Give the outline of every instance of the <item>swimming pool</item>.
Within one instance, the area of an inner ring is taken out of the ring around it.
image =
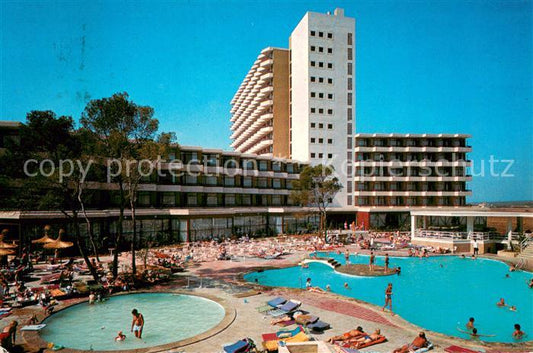
[[[308,268],[294,267],[249,273],[244,277],[248,281],[256,281],[262,285],[298,288],[304,288],[306,279],[311,277],[313,286],[324,288],[329,284],[333,292],[366,301],[380,306],[384,306],[384,293],[388,282],[393,283],[393,310],[403,318],[426,329],[458,337],[469,338],[465,334],[458,332],[457,327],[463,329],[469,317],[474,317],[478,333],[483,334],[496,335],[492,337],[483,337],[483,341],[502,342],[516,342],[512,337],[514,323],[519,323],[528,335],[525,339],[530,341],[533,336],[533,289],[528,288],[527,281],[532,277],[531,273],[521,271],[509,273],[507,265],[501,262],[487,259],[472,260],[455,256],[423,258],[390,257],[390,267],[400,266],[402,270],[400,276],[368,277],[351,276],[336,272],[329,266],[318,263],[310,263]],[[506,308],[499,307],[495,304],[502,296],[508,304],[518,307],[516,313]],[[333,253],[318,253],[318,257],[331,257],[344,264],[344,255]],[[353,254],[350,258],[351,263],[368,263],[368,256]],[[383,265],[383,257],[377,257],[376,265]],[[351,289],[342,287],[346,281]],[[508,279],[505,274],[511,274]]]
[[[115,296],[104,302],[91,305],[85,302],[68,308],[57,313],[45,320],[46,326],[41,332],[41,338],[57,345],[83,350],[125,350],[158,346],[185,339],[207,331],[221,322],[225,315],[225,309],[216,302],[196,296],[167,293],[139,293],[134,294]],[[145,317],[145,324],[141,340],[137,339],[130,331],[132,319],[131,311],[134,307]],[[123,331],[127,337],[125,341],[119,342],[114,341],[118,331]]]

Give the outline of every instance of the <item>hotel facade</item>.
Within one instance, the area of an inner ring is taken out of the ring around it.
[[[143,178],[139,186],[136,215],[138,231],[146,241],[153,240],[161,244],[237,236],[263,236],[284,233],[299,233],[317,229],[318,219],[309,209],[294,205],[289,196],[303,166],[300,162],[286,159],[190,146],[175,146],[152,174]],[[18,192],[16,188],[8,190],[4,187],[0,192],[0,229],[9,229],[12,238],[30,234],[42,234],[43,225],[50,224],[53,232],[65,227],[68,234],[73,234],[71,222],[61,210],[13,210],[5,201]],[[97,238],[103,242],[118,231],[119,204],[118,185],[101,180],[88,180],[86,187],[91,194],[86,203],[87,213]],[[0,154],[5,153],[8,140],[17,139],[19,123],[0,121]],[[130,212],[126,208],[124,228],[125,242],[133,232]],[[82,222],[82,235],[87,233],[86,225]]]
[[[356,133],[356,69],[355,50],[356,44],[355,19],[345,16],[343,9],[336,9],[333,13],[322,14],[308,11],[290,35],[288,53],[287,70],[276,69],[276,61],[263,58],[271,49],[263,50],[245,78],[231,103],[231,114],[233,147],[239,152],[244,140],[247,149],[261,154],[263,144],[256,147],[255,141],[260,140],[265,132],[260,129],[247,129],[245,137],[239,134],[243,126],[259,126],[265,117],[260,102],[264,98],[263,86],[247,89],[256,74],[260,83],[264,77],[277,77],[278,82],[290,82],[288,92],[284,85],[268,85],[269,104],[276,104],[276,97],[288,97],[288,115],[282,110],[274,110],[277,121],[269,131],[278,132],[267,136],[269,145],[289,145],[289,150],[272,149],[264,154],[289,158],[313,165],[324,164],[332,166],[343,187],[331,204],[330,213],[350,218],[356,214],[359,225],[385,225],[385,219],[394,219],[394,224],[403,224],[397,219],[399,214],[408,222],[409,209],[423,207],[458,207],[466,205],[466,196],[472,195],[465,185],[472,178],[466,173],[471,164],[467,156],[471,149],[467,142],[468,134],[374,134]],[[262,65],[266,66],[261,74],[257,74]],[[288,72],[288,79],[279,77]],[[288,135],[279,131],[288,128]],[[243,91],[248,92],[243,100]],[[243,115],[247,108],[250,113]],[[283,104],[287,100],[277,100]],[[252,102],[246,106],[245,101]]]

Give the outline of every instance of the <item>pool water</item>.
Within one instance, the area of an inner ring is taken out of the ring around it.
[[[533,274],[520,271],[510,273],[506,264],[498,261],[483,259],[474,260],[455,256],[423,258],[390,257],[390,267],[402,267],[401,275],[378,277],[363,277],[347,275],[336,272],[329,266],[318,263],[310,263],[308,268],[294,267],[249,273],[244,277],[248,281],[256,281],[262,285],[298,288],[305,288],[306,279],[311,277],[313,286],[318,286],[324,289],[329,283],[332,292],[366,301],[380,306],[384,305],[385,289],[390,281],[393,285],[393,310],[403,318],[426,329],[462,338],[470,338],[465,334],[459,332],[457,328],[464,329],[469,317],[475,317],[475,326],[480,334],[495,335],[491,337],[482,337],[483,341],[504,342],[516,342],[512,337],[515,323],[519,323],[528,336],[523,340],[531,340],[533,336],[533,290],[526,285]],[[369,256],[353,255],[349,258],[352,264],[368,264]],[[333,253],[318,253],[317,257],[331,257],[344,264],[344,255]],[[516,312],[495,305],[502,296],[509,305],[517,306]],[[383,257],[378,256],[375,264],[383,266]],[[345,282],[349,284],[349,290],[342,287]]]
[[[215,302],[201,297],[168,293],[141,293],[115,296],[104,302],[91,305],[83,303],[70,307],[55,314],[45,320],[46,326],[41,332],[41,337],[45,340],[65,347],[86,350],[124,350],[149,347],[166,344],[188,338],[197,335],[214,327],[224,318],[225,312],[222,306]],[[144,316],[145,324],[142,335],[142,339],[138,339],[130,332],[133,308],[135,308]],[[113,340],[121,330],[127,337],[125,341],[119,342]]]

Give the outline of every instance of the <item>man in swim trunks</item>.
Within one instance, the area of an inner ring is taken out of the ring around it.
[[[375,257],[372,251],[371,250],[369,261],[369,268],[370,272],[373,272],[374,270],[374,265]]]
[[[425,336],[425,332],[420,332],[418,336],[415,338],[411,344],[407,344],[403,346],[400,348],[394,350],[393,353],[407,353],[413,351],[415,351],[419,349],[427,346],[428,342]]]
[[[392,283],[389,283],[386,289],[385,294],[385,304],[382,309],[382,311],[384,311],[388,304],[389,305],[391,313],[392,313]]]
[[[144,323],[144,319],[142,314],[137,311],[137,309],[133,309],[132,312],[133,318],[131,328],[131,332],[134,332],[135,337],[141,339]]]
[[[355,347],[356,349],[360,348],[365,344],[378,340],[381,336],[380,331],[380,329],[376,329],[371,335],[365,335],[353,341],[351,341],[355,343]]]
[[[388,273],[389,267],[389,257],[387,252],[385,255],[384,261],[385,269],[385,273]]]

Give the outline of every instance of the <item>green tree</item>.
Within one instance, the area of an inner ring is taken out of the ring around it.
[[[116,93],[112,97],[93,100],[89,102],[82,114],[81,123],[83,127],[90,131],[99,142],[99,154],[102,158],[101,162],[107,165],[107,181],[118,184],[119,198],[119,208],[118,231],[114,239],[115,251],[113,261],[113,274],[115,278],[118,273],[118,250],[123,237],[124,212],[128,202],[132,212],[133,227],[132,244],[132,269],[135,273],[135,241],[136,235],[135,212],[135,205],[137,200],[138,184],[142,173],[139,173],[138,164],[144,152],[152,142],[158,128],[158,120],[153,117],[153,108],[146,106],[140,106],[129,100],[128,93]]]
[[[60,210],[72,223],[75,234],[75,242],[95,280],[98,280],[98,276],[88,257],[84,242],[81,235],[78,214],[84,207],[86,196],[83,192],[86,181],[85,165],[80,164],[85,149],[90,145],[87,140],[81,139],[79,134],[74,130],[74,123],[71,117],[57,116],[51,111],[31,111],[27,116],[26,124],[21,124],[19,131],[19,139],[11,144],[2,159],[3,170],[8,173],[13,192],[10,204],[13,209],[29,209]],[[42,164],[43,168],[38,168],[38,161],[48,161]],[[37,163],[28,164],[32,160]]]
[[[317,165],[315,166],[305,166],[300,175],[299,180],[294,182],[294,188],[290,196],[295,203],[305,206],[313,207],[317,209],[320,219],[319,231],[325,235],[327,216],[327,209],[335,196],[343,187],[340,183],[337,177],[333,175],[334,170],[333,166]]]

